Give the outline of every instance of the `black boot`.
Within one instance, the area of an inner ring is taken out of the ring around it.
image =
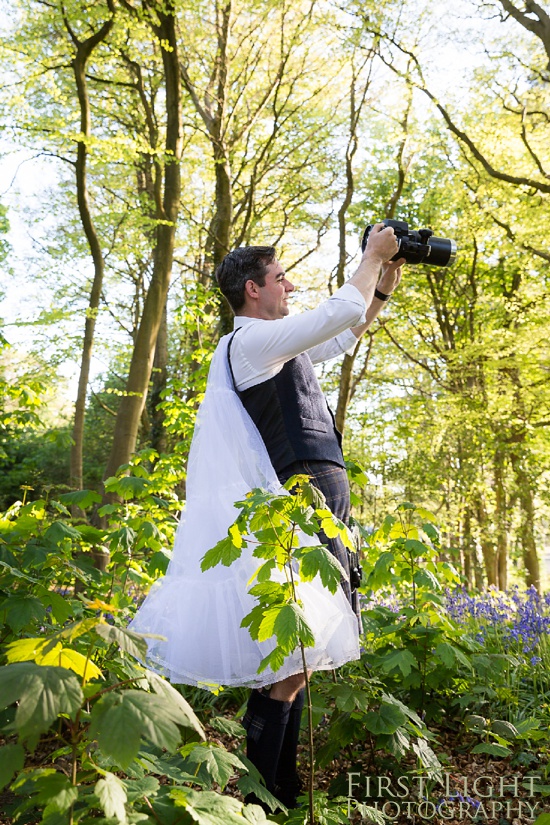
[[[292,703],[271,699],[268,694],[253,689],[248,702],[247,710],[242,723],[247,731],[247,756],[263,777],[268,791],[274,794],[275,782],[279,760]],[[258,804],[266,808],[253,794],[249,794],[244,801],[249,804]]]
[[[275,780],[275,795],[288,808],[296,808],[296,799],[303,790],[302,783],[297,773],[297,751],[299,739],[301,721],[305,692],[305,687],[297,695],[291,707],[279,759],[278,767]]]

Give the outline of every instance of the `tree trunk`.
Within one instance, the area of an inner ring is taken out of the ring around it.
[[[75,489],[83,489],[83,443],[86,400],[97,312],[99,307],[104,271],[104,262],[100,242],[90,213],[87,179],[88,144],[91,132],[91,115],[86,76],[87,63],[95,47],[107,37],[114,23],[114,16],[105,22],[97,32],[85,41],[79,41],[73,32],[66,16],[63,21],[76,49],[76,54],[71,63],[75,79],[80,111],[80,134],[78,142],[75,168],[76,178],[77,200],[80,218],[90,250],[94,267],[94,275],[86,315],[82,353],[72,434],[72,443],[70,455],[70,488]],[[109,3],[110,12],[114,15],[114,7]]]
[[[496,505],[495,510],[497,545],[497,583],[500,590],[505,591],[507,587],[508,536],[508,519],[506,493],[503,476],[504,472],[504,456],[501,449],[497,449],[495,456],[495,489]]]
[[[520,510],[520,526],[518,532],[522,548],[523,559],[526,575],[526,583],[528,587],[533,586],[540,592],[540,566],[537,551],[534,530],[535,512],[533,487],[524,463],[524,457],[516,452],[512,456],[512,463],[516,478],[517,494]]]
[[[116,421],[112,448],[105,473],[105,478],[114,475],[120,465],[128,462],[135,448],[141,414],[145,403],[152,369],[157,338],[167,297],[172,268],[176,227],[180,203],[181,182],[180,163],[182,148],[182,120],[180,78],[180,65],[176,32],[176,22],[173,0],[169,0],[164,4],[155,4],[149,22],[161,45],[164,73],[167,118],[166,125],[164,178],[164,195],[157,219],[155,255],[153,273],[147,294],[132,356],[125,396],[121,398]]]
[[[484,503],[480,496],[476,502],[477,514],[477,518],[481,534],[480,540],[487,582],[488,586],[497,586],[497,556],[493,540],[488,533],[488,522],[487,515]]]
[[[167,342],[167,307],[165,302],[155,350],[155,354],[153,366],[152,385],[150,401],[151,441],[152,447],[160,454],[166,452],[166,433],[164,425],[165,419],[165,412],[157,406],[162,402],[162,393],[166,387],[168,351]]]

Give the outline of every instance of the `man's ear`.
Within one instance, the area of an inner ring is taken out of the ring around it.
[[[257,299],[259,295],[259,286],[254,280],[250,279],[245,282],[245,294],[253,299]]]

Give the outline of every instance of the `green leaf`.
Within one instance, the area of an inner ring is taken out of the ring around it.
[[[430,778],[437,777],[442,781],[442,767],[436,755],[425,739],[418,738],[417,743],[413,742],[412,747],[413,750],[419,758],[421,765],[427,772]]]
[[[533,825],[550,825],[550,814],[548,813],[543,813],[534,821]]]
[[[125,803],[127,799],[126,791],[124,785],[120,779],[108,771],[103,778],[99,779],[95,786],[94,791],[105,813],[106,817],[111,818],[115,818],[121,823],[126,823],[126,816]]]
[[[228,568],[237,558],[241,557],[242,549],[236,547],[230,537],[226,537],[219,542],[205,554],[201,561],[201,569],[203,572],[221,563]]]
[[[149,480],[145,478],[140,478],[133,476],[124,476],[120,478],[112,477],[104,482],[106,492],[113,492],[119,495],[126,500],[136,497],[137,498],[143,497],[147,492],[151,484]]]
[[[102,638],[109,643],[116,643],[120,649],[129,654],[139,661],[145,661],[147,653],[147,642],[144,637],[132,631],[114,626],[105,622],[101,622],[95,625],[95,632]]]
[[[278,644],[286,654],[292,652],[301,641],[306,646],[313,646],[315,641],[313,635],[303,612],[294,601],[280,606],[278,605],[266,611],[266,618],[274,616],[274,620],[267,625],[272,627],[272,632],[267,635],[259,635],[259,641],[269,638],[274,633],[277,639]]]
[[[425,522],[422,526],[422,528],[425,533],[432,541],[437,543],[439,540],[439,533],[437,529],[430,523]]]
[[[46,771],[34,781],[34,787],[37,792],[33,799],[37,804],[45,806],[45,814],[56,812],[63,813],[67,811],[74,803],[78,797],[78,788],[72,785],[68,777],[58,771]]]
[[[406,722],[406,716],[399,708],[391,704],[382,704],[378,711],[369,711],[363,718],[363,724],[369,731],[377,735],[382,734],[392,734]]]
[[[83,701],[83,694],[77,678],[69,671],[63,668],[47,666],[41,667],[31,662],[23,662],[0,667],[0,709],[7,707],[15,702],[19,702],[15,716],[15,726],[23,739],[45,732],[60,713],[66,713],[72,716],[80,707]]]
[[[417,585],[421,587],[427,587],[437,591],[441,590],[441,586],[436,576],[429,570],[425,568],[416,571],[414,575],[414,580]]]
[[[122,780],[126,791],[128,802],[133,802],[146,796],[154,796],[157,792],[160,786],[159,782],[154,776],[146,775],[142,779],[134,780]]]
[[[405,649],[393,651],[385,655],[382,659],[381,664],[384,671],[388,673],[397,668],[399,669],[404,676],[408,676],[410,673],[412,668],[417,668],[418,667],[416,659],[411,652]]]
[[[271,811],[275,811],[280,804],[264,785],[254,779],[250,774],[246,774],[237,781],[236,785],[245,798],[249,794],[253,794],[261,801],[269,806]],[[256,805],[252,806],[247,805],[243,810],[243,816],[247,822],[254,822],[258,820],[252,819],[247,815],[247,811],[252,807],[260,811],[260,822],[265,821],[265,815],[264,811]],[[263,813],[264,819],[261,819]]]
[[[465,719],[465,725],[468,730],[476,730],[485,731],[487,728],[487,721],[484,717],[477,715],[473,714],[469,714]]]
[[[25,757],[24,747],[17,742],[16,744],[6,744],[0,748],[0,790],[6,786],[11,780],[14,775],[23,768]]]
[[[262,660],[258,668],[258,674],[262,673],[268,666],[275,672],[281,668],[284,662],[286,654],[277,646],[266,656]]]
[[[512,751],[508,747],[495,743],[481,743],[472,748],[472,753],[484,753],[492,756],[503,757],[509,756]]]
[[[101,697],[92,710],[90,732],[90,738],[97,738],[100,749],[107,755],[112,757],[122,768],[126,768],[138,753],[141,735],[159,747],[174,751],[179,743],[181,737],[177,725],[182,723],[181,714],[172,704],[168,704],[161,696],[136,690],[127,690],[122,693],[112,692]]]
[[[415,559],[422,556],[429,552],[429,548],[422,542],[416,539],[406,539],[404,543],[404,547],[407,552],[411,554]]]
[[[323,585],[329,589],[331,593],[336,593],[342,578],[347,579],[347,574],[337,558],[323,545],[306,550],[303,554],[300,563],[300,578],[306,581],[310,581],[319,573]]]
[[[49,544],[56,546],[64,541],[69,540],[73,542],[78,542],[80,539],[80,533],[73,527],[60,520],[57,520],[51,524],[44,534],[44,540]]]
[[[434,652],[435,656],[440,659],[445,666],[450,669],[450,668],[454,667],[456,661],[455,650],[453,646],[446,642],[441,642],[435,647]]]
[[[198,745],[188,754],[187,761],[193,765],[200,765],[204,766],[212,780],[220,785],[222,792],[228,781],[236,769],[242,770],[246,770],[245,766],[238,757],[222,748],[214,746]]]
[[[513,741],[520,735],[516,727],[511,723],[505,720],[493,720],[491,724],[491,728],[494,733],[508,740]]]
[[[241,724],[232,719],[229,719],[223,716],[217,716],[211,718],[209,721],[210,725],[216,730],[229,736],[234,737],[241,737],[246,735],[246,731]]]
[[[59,501],[69,506],[76,505],[83,509],[89,508],[92,504],[101,502],[102,498],[100,494],[91,490],[80,490],[78,491],[69,492],[58,496]]]
[[[41,595],[41,600],[44,605],[51,607],[52,614],[58,624],[63,625],[69,620],[73,613],[74,607],[69,598],[64,597],[53,591],[47,591]]]
[[[177,805],[185,809],[192,819],[200,825],[243,825],[242,804],[231,796],[223,796],[212,791],[205,791],[199,792],[180,788],[176,788],[171,791],[170,795]]]
[[[40,600],[33,596],[14,596],[8,597],[2,605],[2,609],[6,611],[6,623],[13,629],[15,633],[19,633],[22,629],[33,622],[42,622],[46,616],[46,612],[44,606]]]
[[[206,740],[206,735],[204,729],[201,723],[190,705],[187,701],[172,684],[162,677],[150,670],[146,670],[144,676],[155,692],[158,696],[162,697],[168,708],[170,708],[178,724],[195,731],[201,739]]]

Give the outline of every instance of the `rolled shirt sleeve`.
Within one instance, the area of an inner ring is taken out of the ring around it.
[[[366,303],[358,289],[350,284],[346,284],[316,308],[296,315],[274,320],[251,319],[245,316],[236,316],[235,327],[243,330],[236,336],[231,349],[231,360],[238,390],[243,390],[276,375],[286,362],[303,352],[307,351],[315,364],[351,350],[357,339],[350,329],[365,322]]]

